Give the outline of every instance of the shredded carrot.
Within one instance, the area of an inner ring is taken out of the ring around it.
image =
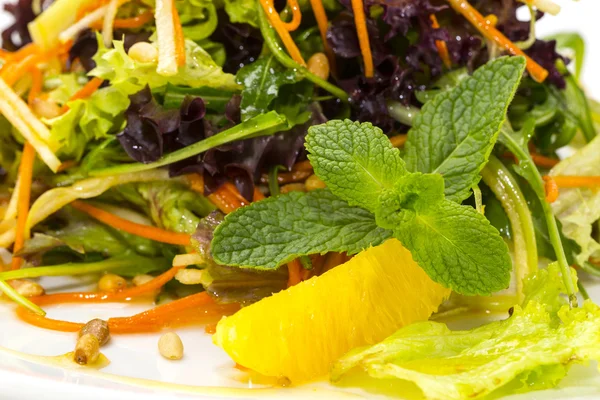
[[[539,82],[543,82],[548,77],[548,71],[538,64],[528,56],[504,35],[498,30],[485,18],[466,0],[447,0],[456,11],[464,16],[475,28],[479,30],[481,34],[489,40],[494,42],[498,45],[506,50],[512,55],[524,56],[527,61],[527,69],[533,79]]]
[[[559,193],[558,186],[553,177],[549,176],[544,176],[543,179],[545,183],[545,188],[546,198],[545,198],[548,203],[552,203],[556,201],[558,199]]]
[[[81,201],[73,201],[71,206],[112,227],[126,232],[135,235],[163,243],[185,246],[190,244],[190,235],[167,231],[156,227],[135,223],[120,217]]]
[[[356,28],[365,69],[365,75],[368,79],[374,76],[374,67],[370,44],[366,22],[366,18],[364,10],[364,5],[362,0],[351,0]]]
[[[12,54],[11,61],[20,61],[27,57],[27,56],[39,53],[40,50],[39,46],[33,43],[30,43]]]
[[[445,66],[449,69],[452,67],[452,63],[446,42],[442,40],[436,40],[435,44],[441,59]],[[432,27],[436,30],[440,28],[439,23],[435,14],[431,14],[430,19],[432,23]]]
[[[323,268],[323,273],[324,273],[341,264],[345,262],[346,258],[344,254],[335,252],[331,252],[327,254]]]
[[[393,146],[396,147],[403,147],[406,142],[408,138],[409,137],[405,134],[401,134],[389,138]]]
[[[206,292],[201,292],[154,308],[130,317],[109,318],[108,323],[111,333],[118,334],[149,332],[157,331],[174,324],[187,324],[208,318],[214,321],[224,315],[229,315],[240,309],[238,304],[226,304],[222,305],[216,304]],[[78,332],[85,324],[51,319],[37,315],[22,307],[18,307],[16,311],[19,318],[32,325],[51,330],[69,332]],[[32,298],[32,302],[50,304],[49,300],[43,300],[45,296]],[[52,304],[59,303],[52,300]]]
[[[328,19],[323,5],[322,0],[310,0],[312,9],[315,16],[326,55],[327,55],[330,65],[331,72],[335,70],[335,56],[327,40],[328,23]]]
[[[276,10],[272,0],[260,0],[261,5],[267,16],[271,24],[278,34],[291,57],[298,63],[303,66],[307,66],[298,48]]]
[[[263,193],[255,186],[253,194],[253,202],[259,201],[265,199],[265,197]]]
[[[7,84],[11,86],[15,83],[27,72],[33,68],[41,61],[42,57],[37,54],[32,54],[27,56],[23,59],[17,64],[13,65],[5,70],[3,69],[1,76]]]
[[[17,221],[13,253],[14,254],[23,248],[25,237],[27,217],[29,212],[33,167],[36,155],[35,149],[27,141],[24,146],[18,173],[20,185],[18,197],[17,210]],[[20,268],[23,261],[21,257],[13,257],[11,265],[11,269],[15,270]]]
[[[107,4],[109,0],[95,0],[97,1],[89,2],[83,6],[78,8],[76,12],[76,20],[79,20],[87,14]]]
[[[101,86],[104,81],[100,78],[94,77],[84,86],[71,97],[68,101],[72,101],[80,99],[84,99],[89,97]],[[66,104],[64,104],[61,110],[62,114],[69,110],[69,106]]]
[[[177,65],[180,67],[186,65],[186,57],[185,40],[181,23],[179,15],[175,5],[175,1],[172,2],[173,24],[174,22],[175,37],[176,51]]]
[[[288,22],[282,22],[284,26],[288,32],[292,32],[296,30],[300,26],[302,17],[301,11],[299,6],[297,0],[287,0],[287,6],[291,9],[292,13],[292,21]]]
[[[43,78],[42,73],[40,69],[36,67],[31,70],[32,81],[32,85],[29,91],[28,96],[28,104],[30,108],[36,98],[38,98],[42,91],[43,83]]]
[[[288,288],[294,286],[302,281],[302,272],[303,268],[299,260],[297,259],[292,261],[287,264],[289,276],[288,281],[288,285],[287,283]]]
[[[530,153],[532,159],[536,165],[545,168],[551,168],[555,166],[560,162],[559,160],[543,156],[535,153]]]
[[[577,188],[581,187],[594,188],[600,187],[600,176],[552,176],[553,179],[558,187],[565,188]]]
[[[213,323],[214,324],[207,324],[205,327],[205,333],[210,334],[212,334],[211,335],[216,333],[216,329],[217,325]]]
[[[238,196],[226,186],[223,185],[206,197],[224,213],[227,214],[247,204],[246,200],[241,201]],[[204,181],[202,176],[198,174],[191,174],[186,177],[192,190],[204,195]],[[238,192],[236,188],[234,192]]]

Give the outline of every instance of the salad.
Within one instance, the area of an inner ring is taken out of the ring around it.
[[[413,383],[427,399],[479,398],[554,387],[574,364],[600,359],[600,307],[591,301],[578,275],[600,276],[600,138],[600,105],[588,97],[579,82],[585,48],[582,38],[571,32],[544,39],[536,36],[536,22],[561,12],[551,0],[150,0],[22,0],[4,7],[15,20],[2,34],[0,81],[0,256],[0,290],[22,321],[44,329],[75,333],[72,360],[82,366],[103,363],[102,346],[124,334],[162,331],[189,324],[203,328],[242,370],[274,378],[282,385],[297,385],[324,378],[346,386],[360,386],[364,377]],[[147,301],[148,311],[128,317],[71,321],[47,318],[44,309],[55,304]],[[37,277],[97,275],[97,291],[47,293]],[[452,331],[443,321],[483,312],[494,314],[494,321],[470,330]],[[161,355],[174,361],[183,357],[183,342],[171,331],[158,344]],[[529,21],[517,19],[517,11],[528,11]]]

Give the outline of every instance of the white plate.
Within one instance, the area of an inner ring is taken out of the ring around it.
[[[251,382],[244,382],[243,374],[233,368],[234,364],[223,351],[212,344],[210,338],[202,328],[190,328],[177,330],[185,344],[185,358],[177,363],[161,359],[157,350],[158,334],[116,336],[103,351],[112,363],[100,372],[84,369],[62,368],[52,361],[27,354],[41,356],[56,356],[73,350],[75,340],[73,334],[51,332],[26,325],[15,318],[11,306],[0,303],[0,400],[44,399],[55,400],[79,400],[83,398],[93,400],[120,399],[137,400],[207,398],[321,398],[326,399],[351,397],[386,398],[383,394],[358,390],[334,388],[323,382],[293,389],[257,389],[261,386]],[[547,17],[539,25],[540,36],[555,32],[576,31],[582,33],[587,40],[587,56],[583,81],[591,93],[600,99],[600,48],[598,44],[600,29],[597,19],[600,14],[600,3],[596,0],[584,0],[578,3],[565,0],[559,1],[565,8],[559,17]],[[600,398],[600,380],[594,367],[575,367],[558,389],[511,397],[517,399]],[[49,307],[49,316],[75,321],[86,321],[92,318],[131,315],[145,308],[141,305],[106,304],[98,305]],[[71,279],[44,280],[44,285],[57,288],[74,284]],[[591,296],[600,302],[600,285],[590,285]],[[7,23],[0,18],[0,25]]]

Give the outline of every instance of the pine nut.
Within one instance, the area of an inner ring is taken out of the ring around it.
[[[307,63],[308,70],[315,75],[324,80],[326,80],[329,78],[330,70],[329,62],[325,54],[320,52],[312,55],[309,59]]]
[[[292,192],[297,191],[302,192],[306,192],[306,188],[305,184],[301,183],[291,183],[285,185],[280,188],[280,193],[283,194]]]
[[[90,334],[97,338],[100,346],[105,345],[110,339],[110,332],[107,321],[99,319],[93,319],[86,324],[79,332],[79,338],[85,335]]]
[[[13,280],[8,283],[15,289],[17,293],[27,298],[40,296],[45,294],[45,291],[43,287],[37,283],[27,280]]]
[[[129,50],[128,55],[134,60],[141,63],[156,63],[158,58],[158,50],[152,44],[145,42],[139,42],[131,46]]]
[[[324,182],[316,175],[312,174],[305,182],[306,190],[310,192],[311,191],[318,189],[325,188],[326,186]]]
[[[81,365],[85,365],[93,363],[97,360],[100,354],[99,350],[100,346],[99,341],[97,337],[91,334],[85,334],[78,339],[75,349],[74,356],[74,361]]]
[[[106,292],[110,292],[112,293],[121,291],[127,287],[127,281],[123,277],[113,274],[105,274],[99,281],[98,286],[100,291]]]
[[[161,355],[166,358],[172,360],[179,360],[183,357],[183,353],[184,349],[183,344],[180,338],[177,334],[173,332],[169,332],[161,336],[158,343],[158,348]]]

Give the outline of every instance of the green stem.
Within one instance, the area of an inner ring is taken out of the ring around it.
[[[567,261],[556,220],[549,203],[545,199],[545,185],[543,180],[529,153],[522,148],[508,132],[503,128],[500,133],[502,137],[502,143],[516,156],[519,161],[519,167],[523,170],[529,173],[531,179],[527,179],[540,201],[544,212],[544,216],[548,227],[550,241],[556,254],[557,259],[562,275],[569,300],[572,307],[577,307],[576,289],[570,271],[570,267]]]
[[[278,61],[283,65],[288,68],[296,71],[310,81],[319,86],[328,92],[337,97],[345,103],[349,102],[349,96],[344,90],[321,78],[312,73],[305,67],[299,64],[290,57],[280,45],[275,31],[271,26],[267,19],[267,17],[259,2],[256,2],[259,19],[259,26],[266,45]]]
[[[583,284],[582,284],[579,280],[577,285],[580,293],[584,300],[589,300],[590,298],[590,297],[586,289]]]
[[[28,309],[34,313],[42,316],[46,315],[45,311],[35,304],[20,294],[11,286],[4,280],[0,280],[0,290],[10,299],[17,304],[23,307]]]
[[[517,279],[517,293],[520,303],[523,299],[523,285],[524,279],[538,268],[538,255],[535,234],[535,230],[530,210],[524,196],[519,187],[517,182],[508,169],[495,157],[491,156],[488,163],[481,173],[484,183],[490,188],[502,205],[510,221],[514,237],[514,250]]]
[[[91,176],[105,176],[136,172],[148,170],[164,166],[198,155],[211,149],[234,141],[256,137],[270,135],[286,127],[286,118],[273,111],[259,115],[220,133],[171,153],[164,156],[158,161],[146,164],[142,163],[134,163],[119,165],[89,172]]]
[[[475,201],[476,209],[479,213],[483,215],[484,214],[484,210],[482,202],[482,194],[481,190],[477,184],[473,185],[472,189],[474,196]]]
[[[269,189],[270,193],[270,196],[276,196],[280,194],[280,189],[278,181],[278,174],[280,170],[284,170],[286,169],[281,166],[277,165],[278,166],[273,167],[269,173],[268,184]]]
[[[388,101],[387,105],[389,114],[393,118],[397,121],[405,125],[409,126],[413,126],[414,118],[420,113],[420,109],[416,107],[403,105],[402,103],[394,101]]]
[[[130,266],[134,263],[139,262],[147,262],[147,258],[135,256],[124,256],[120,257],[116,257],[97,262],[89,263],[69,263],[52,266],[29,268],[25,268],[18,270],[3,272],[0,273],[0,280],[7,280],[33,278],[47,276],[71,276],[98,273],[125,267]]]

